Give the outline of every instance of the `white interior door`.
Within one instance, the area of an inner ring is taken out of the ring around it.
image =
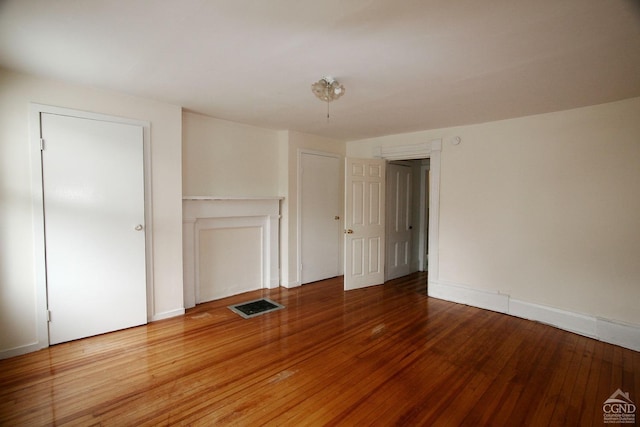
[[[411,274],[412,234],[412,220],[411,216],[412,208],[412,166],[389,163],[387,167],[386,176],[386,201],[387,205],[386,212],[387,216],[386,225],[386,280],[389,280]]]
[[[145,263],[143,129],[139,126],[43,113],[41,117],[41,129],[44,146],[42,153],[43,195],[45,218],[45,234],[47,301],[50,316],[49,329],[49,343],[54,344],[142,324],[147,321]]]
[[[340,229],[341,195],[340,176],[341,162],[339,157],[308,153],[301,153],[300,158],[301,186],[300,199],[301,269],[301,283],[304,284],[340,275]]]
[[[344,290],[350,290],[384,283],[385,233],[385,161],[377,159],[359,159],[347,158],[345,174],[345,259]]]

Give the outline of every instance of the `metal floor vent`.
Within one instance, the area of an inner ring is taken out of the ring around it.
[[[228,308],[244,318],[251,318],[270,312],[285,308],[286,307],[267,298],[259,299],[228,306]]]

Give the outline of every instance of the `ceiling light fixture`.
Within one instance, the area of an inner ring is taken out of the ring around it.
[[[327,103],[327,121],[329,121],[329,103],[341,97],[345,92],[345,87],[332,77],[324,77],[311,85],[312,92],[314,93],[317,98]]]

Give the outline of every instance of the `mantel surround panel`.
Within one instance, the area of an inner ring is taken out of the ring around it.
[[[250,252],[257,255],[253,258],[248,258],[253,265],[247,265],[248,270],[257,269],[260,283],[249,284],[255,288],[275,288],[279,286],[279,238],[280,204],[282,197],[260,198],[193,196],[183,198],[184,303],[186,308],[194,307],[197,302],[204,302],[199,296],[200,290],[201,258],[201,237],[216,231],[224,231],[226,236],[233,235],[234,231],[238,231],[238,238],[247,237],[239,230],[255,230],[257,238],[254,243],[248,242],[241,243],[260,247],[252,247]],[[234,257],[234,251],[230,250],[223,260],[211,258],[214,270],[221,260],[221,268],[234,263],[242,263],[243,259],[227,259],[227,256]],[[223,298],[228,291],[220,290],[217,294],[209,299]],[[242,289],[241,292],[252,289]],[[208,265],[202,267],[212,267]]]

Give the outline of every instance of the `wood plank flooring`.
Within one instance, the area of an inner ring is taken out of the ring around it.
[[[0,361],[0,425],[112,425],[116,426],[201,425],[305,425],[500,426],[547,425],[578,426],[603,425],[603,402],[620,387],[640,407],[640,353],[525,320],[426,297],[426,274],[418,273],[375,287],[343,293],[341,277],[292,289],[262,290],[197,306],[182,316],[135,328],[50,347],[42,351]],[[285,309],[245,320],[225,306],[265,296],[285,305]]]

